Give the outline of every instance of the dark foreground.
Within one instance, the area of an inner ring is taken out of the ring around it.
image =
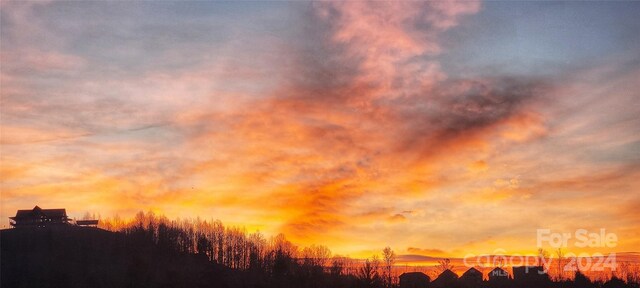
[[[122,234],[110,232],[95,228],[67,226],[62,227],[10,229],[1,231],[1,263],[0,279],[2,287],[227,287],[223,279],[226,272],[224,268],[195,255],[182,255],[168,251],[160,251],[150,243],[141,243]]]
[[[212,262],[206,255],[180,252],[178,240],[170,245],[161,241],[149,240],[155,238],[143,229],[136,229],[128,233],[109,232],[101,229],[72,226],[61,227],[9,229],[0,231],[0,287],[7,287],[150,287],[193,287],[264,288],[311,288],[334,287],[373,288],[390,287],[374,272],[360,268],[355,275],[344,275],[342,271],[300,263],[278,250],[274,251],[269,265],[251,265],[245,269],[234,269]],[[557,282],[543,281],[527,283],[510,280],[501,282],[478,281],[473,283],[456,279],[438,279],[421,281],[410,277],[400,277],[402,283],[390,285],[395,287],[490,288],[528,287],[533,288],[596,288],[639,287],[635,284],[628,285],[617,279],[604,283],[593,283],[585,278],[576,277],[576,281]]]
[[[44,228],[25,228],[1,230],[0,287],[36,287],[41,288],[54,287],[58,288],[79,287],[225,287],[233,288],[248,287],[265,288],[310,287],[361,287],[360,282],[353,276],[331,274],[323,272],[322,268],[299,265],[291,258],[277,251],[272,265],[242,269],[234,269],[212,262],[203,254],[181,252],[180,245],[190,245],[173,238],[171,243],[156,242],[146,229],[133,229],[127,233],[111,232],[96,228],[80,227],[70,225]]]

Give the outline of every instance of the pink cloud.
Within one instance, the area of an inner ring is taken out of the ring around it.
[[[446,78],[437,61],[420,59],[420,57],[440,54],[442,49],[437,37],[440,33],[455,26],[462,16],[475,13],[479,10],[480,4],[476,1],[454,2],[439,2],[406,1],[388,2],[346,1],[342,2],[321,2],[317,7],[319,16],[329,22],[333,30],[332,41],[345,47],[347,59],[359,59],[358,69],[359,73],[352,85],[359,87],[368,87],[370,91],[367,96],[371,98],[393,98],[413,95],[433,86]]]

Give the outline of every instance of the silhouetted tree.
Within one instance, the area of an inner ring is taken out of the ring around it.
[[[384,271],[384,275],[385,287],[392,287],[393,283],[393,276],[392,272],[396,257],[395,252],[389,247],[385,247],[383,250]]]
[[[437,262],[439,263],[436,268],[439,272],[440,273],[441,273],[447,270],[452,270],[454,266],[451,263],[450,259],[446,258],[439,261]]]
[[[548,268],[547,265],[548,265],[549,253],[545,250],[543,248],[539,248],[537,251],[537,265],[540,266],[544,266]]]
[[[382,282],[379,273],[379,261],[377,255],[374,255],[372,260],[366,259],[360,268],[357,275],[359,282],[359,287],[365,288],[369,288],[380,287]]]
[[[574,282],[574,287],[577,288],[591,288],[595,287],[591,281],[582,273],[580,271],[576,271],[575,273]]]
[[[562,249],[563,248],[558,248],[556,252],[557,260],[557,280],[560,281],[564,279],[564,253]]]

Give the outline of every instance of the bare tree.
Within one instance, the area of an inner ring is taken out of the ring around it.
[[[344,270],[345,269],[347,265],[346,261],[346,257],[344,257],[336,255],[332,258],[331,263],[330,271],[331,275],[338,276],[342,275]]]
[[[315,245],[315,244],[308,247],[303,248],[302,252],[303,263],[310,266],[322,267],[326,266],[328,261],[331,256],[331,251],[326,246],[320,245]]]
[[[393,276],[392,272],[396,257],[395,252],[389,247],[385,247],[383,250],[384,272],[385,287],[392,287],[393,283]]]
[[[444,271],[453,269],[454,266],[451,263],[450,259],[446,258],[447,259],[440,260],[438,263],[437,268],[441,274]]]
[[[549,267],[548,262],[549,257],[549,253],[545,250],[543,248],[539,248],[537,252],[537,264],[538,266],[542,266],[545,271],[548,271]]]
[[[564,253],[562,250],[562,248],[558,248],[556,252],[557,258],[558,258],[557,269],[557,274],[558,280],[563,280],[564,278],[564,266],[563,268],[564,262]]]
[[[639,287],[640,281],[640,264],[632,264],[634,265],[630,265],[628,273],[626,279],[627,279],[627,283],[635,284],[636,286],[634,287]]]
[[[266,241],[260,232],[256,232],[249,235],[248,239],[249,243],[249,268],[256,270],[257,269],[264,269],[264,260],[266,256]]]
[[[378,270],[379,270],[379,260],[377,256],[378,255],[374,255],[372,260],[366,259],[362,266],[359,269],[357,277],[360,281],[362,283],[362,287],[375,287],[379,286],[380,278]]]

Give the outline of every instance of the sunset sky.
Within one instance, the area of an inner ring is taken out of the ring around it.
[[[299,245],[327,244],[333,252],[360,257],[389,245],[399,254],[460,257],[468,253],[492,253],[498,248],[510,253],[533,253],[536,249],[536,228],[572,233],[579,227],[597,232],[601,227],[618,235],[618,247],[599,251],[640,252],[640,2],[517,2],[499,1],[430,2],[416,1],[390,2],[105,2],[101,1],[27,2],[2,1],[1,6],[1,226],[5,229],[17,209],[65,208],[73,218],[88,213],[129,218],[142,209],[175,218],[194,217],[211,218],[271,235],[281,232]]]

